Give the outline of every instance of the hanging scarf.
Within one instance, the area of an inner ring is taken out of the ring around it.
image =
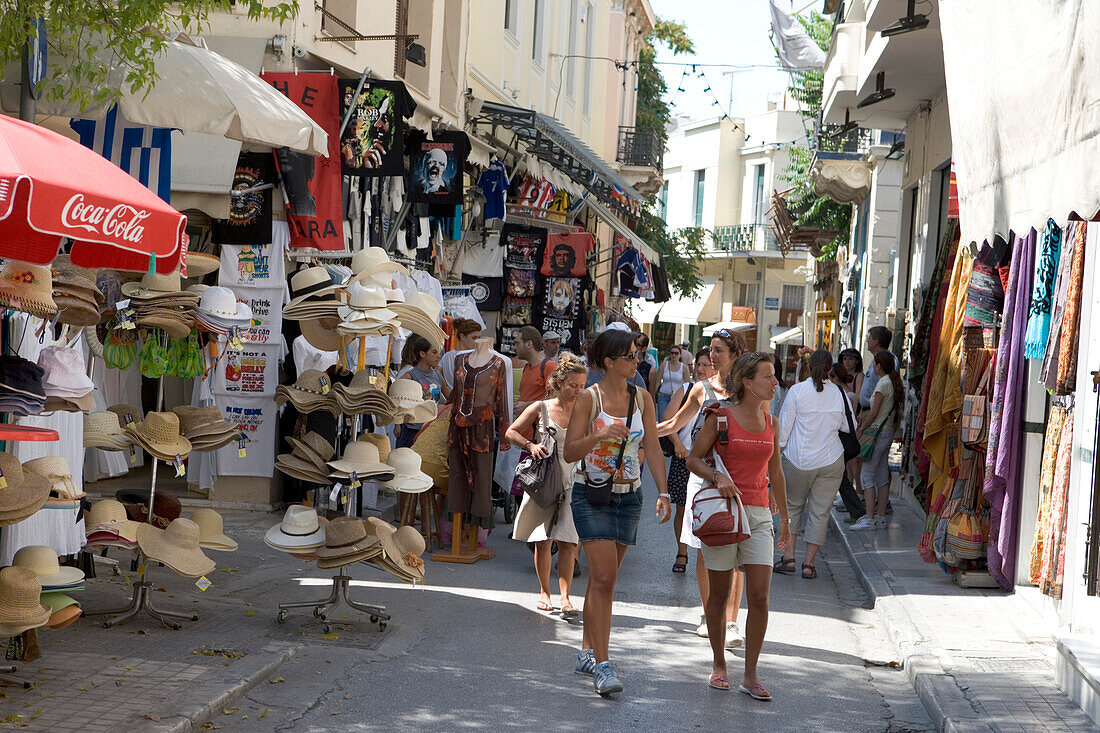
[[[1029,359],[1043,359],[1049,338],[1053,295],[1060,258],[1062,231],[1052,219],[1049,218],[1040,240],[1040,248],[1034,271],[1033,290],[1031,295],[1025,342],[1025,356]]]
[[[1082,221],[1077,229],[1074,246],[1073,261],[1071,266],[1065,312],[1059,346],[1058,371],[1056,390],[1059,394],[1067,394],[1075,390],[1078,356],[1080,310],[1082,295],[1087,226]]]
[[[1047,538],[1043,550],[1040,569],[1039,588],[1041,592],[1057,600],[1062,598],[1065,557],[1066,538],[1068,527],[1068,500],[1073,438],[1073,410],[1069,409],[1066,414],[1058,448],[1058,453],[1053,477],[1049,511],[1046,520],[1046,530]]]
[[[1084,226],[1082,222],[1070,221],[1065,231],[1064,245],[1059,264],[1057,278],[1054,292],[1050,331],[1039,381],[1044,384],[1048,390],[1054,390],[1057,384],[1058,366],[1060,353],[1060,337],[1063,331],[1065,310],[1069,289],[1071,269],[1075,250],[1078,229]]]
[[[1050,519],[1052,490],[1060,443],[1066,412],[1065,408],[1057,405],[1052,408],[1048,418],[1040,469],[1038,510],[1030,556],[1029,579],[1032,584],[1039,585],[1045,544],[1050,540],[1050,532],[1048,526]]]

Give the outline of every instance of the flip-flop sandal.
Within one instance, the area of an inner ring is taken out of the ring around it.
[[[686,572],[688,557],[688,555],[684,554],[677,554],[675,559],[678,561],[673,564],[673,572],[676,573],[682,574]],[[679,558],[684,558],[684,562],[679,562]]]
[[[729,691],[731,688],[730,682],[726,674],[713,673],[710,676],[708,684],[712,688],[725,691]]]
[[[817,579],[817,572],[815,566],[803,562],[801,577],[804,579]]]
[[[781,559],[775,562],[773,566],[773,572],[781,574],[794,574],[795,570],[795,561],[793,557],[789,559]]]
[[[739,684],[739,691],[750,696],[754,699],[762,701],[770,701],[773,699],[770,693],[759,683],[755,683],[748,687]]]
[[[581,615],[581,611],[575,608],[571,608],[569,609],[562,609],[561,614],[561,618],[565,620],[575,619]]]
[[[550,612],[554,610],[552,604],[539,600],[536,607],[538,611],[546,612]]]

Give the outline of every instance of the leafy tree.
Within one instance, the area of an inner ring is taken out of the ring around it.
[[[166,46],[165,35],[177,31],[196,33],[207,27],[209,16],[215,12],[245,12],[250,20],[266,19],[284,21],[296,16],[299,6],[297,0],[275,3],[257,0],[78,0],[11,0],[2,3],[3,12],[0,16],[0,64],[20,63],[26,41],[34,33],[38,19],[43,19],[47,38],[50,70],[38,89],[46,98],[70,100],[82,109],[116,100],[122,90],[111,86],[113,68],[123,70],[123,85],[135,92],[147,90],[156,82],[155,60]]]
[[[816,193],[809,173],[813,151],[800,147],[790,147],[789,152],[789,164],[781,178],[796,188],[787,197],[788,204],[797,225],[816,228],[822,231],[838,231],[837,236],[823,250],[822,258],[834,258],[839,246],[845,243],[849,235],[852,208],[850,204],[840,204],[827,197]],[[815,121],[820,113],[822,102],[823,70],[792,71],[789,90],[793,98],[798,102],[805,117]],[[809,18],[797,16],[810,37],[824,50],[828,50],[832,32],[832,20],[813,11]],[[822,149],[828,149],[830,145],[839,145],[823,138],[817,142]]]
[[[647,37],[640,51],[638,64],[636,126],[640,129],[654,130],[658,133],[663,145],[667,140],[667,128],[671,118],[671,111],[664,99],[667,85],[656,63],[656,44],[663,43],[677,55],[694,53],[694,46],[683,24],[663,19],[657,19],[654,29]],[[705,230],[696,228],[669,230],[664,221],[657,213],[658,208],[657,195],[648,197],[636,233],[660,254],[667,273],[670,290],[690,297],[700,285],[696,264],[702,257],[706,234]]]

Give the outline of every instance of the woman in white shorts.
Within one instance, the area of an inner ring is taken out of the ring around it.
[[[709,684],[716,689],[727,690],[731,687],[726,668],[725,651],[725,601],[730,591],[734,569],[738,567],[744,574],[749,609],[745,627],[745,667],[738,690],[758,700],[772,700],[771,695],[759,680],[756,669],[767,626],[774,532],[769,487],[781,516],[779,546],[782,550],[791,542],[790,523],[787,514],[786,491],[778,443],[777,419],[767,414],[767,404],[774,396],[777,383],[772,356],[761,351],[741,354],[733,363],[725,386],[731,400],[707,408],[705,421],[695,440],[687,462],[688,469],[728,497],[739,496],[748,517],[750,537],[739,543],[714,547],[703,545],[701,550],[709,578],[710,594],[704,607],[713,654],[713,666]],[[717,471],[710,461],[712,449],[716,451],[729,475]]]

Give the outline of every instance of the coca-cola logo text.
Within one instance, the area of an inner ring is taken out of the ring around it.
[[[75,194],[65,205],[61,213],[62,224],[68,227],[79,228],[94,233],[136,244],[142,240],[144,233],[143,221],[151,215],[149,211],[137,209],[125,204],[118,204],[111,208],[84,203],[84,194]]]

